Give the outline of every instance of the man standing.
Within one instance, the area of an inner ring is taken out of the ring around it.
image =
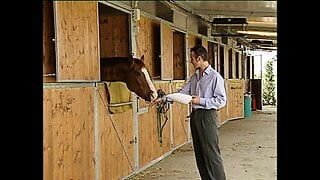
[[[199,168],[200,175],[203,180],[226,180],[224,169],[219,147],[217,119],[217,109],[224,107],[226,104],[226,93],[224,85],[224,79],[217,71],[212,68],[207,59],[207,50],[202,46],[197,46],[190,49],[190,56],[191,62],[196,70],[195,74],[192,75],[190,79],[178,92],[191,95],[195,98],[192,99],[192,110],[190,123],[194,149],[198,170]]]

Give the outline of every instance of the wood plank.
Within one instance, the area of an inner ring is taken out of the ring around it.
[[[191,34],[188,34],[188,38],[187,36],[188,42],[188,53],[190,53],[190,49],[196,45],[197,37]],[[189,72],[189,79],[195,72],[195,70],[193,66],[190,61],[190,56],[188,60],[189,62],[189,70],[188,68]]]
[[[46,128],[45,131],[44,142],[52,143],[52,151],[44,154],[49,156],[44,156],[49,162],[45,161],[45,165],[49,164],[49,165],[45,174],[46,179],[73,179],[77,178],[84,179],[88,178],[91,179],[95,177],[93,127],[93,105],[92,100],[93,88],[89,88],[84,91],[83,88],[69,88],[61,89],[57,89],[45,89],[44,103],[50,101],[50,102],[44,110],[45,114],[44,124],[52,118],[52,128]],[[88,133],[91,126],[91,134]],[[48,98],[50,94],[51,98]],[[84,121],[87,124],[83,124]],[[87,125],[89,129],[86,128]]]
[[[203,38],[202,39],[202,45],[207,51],[208,49],[208,43],[207,39]]]
[[[161,34],[161,64],[162,62],[161,69],[161,79],[173,79],[173,34],[172,30],[167,24],[163,23],[160,24]]]
[[[67,81],[79,81],[83,80],[90,81],[100,81],[99,38],[97,10],[98,10],[97,1],[73,1],[69,2],[59,1],[54,1],[55,9],[56,31],[56,45],[58,66],[57,79],[58,82]]]
[[[53,158],[54,158],[53,153],[53,125],[51,113],[52,103],[52,91],[50,90],[44,89],[43,92],[43,97],[44,101],[43,106],[43,121],[44,119],[43,126],[43,132],[44,136],[43,143],[43,165],[44,163],[43,170],[44,174],[43,175],[43,179],[48,180],[52,180],[53,178],[54,161]]]
[[[154,79],[159,79],[160,77],[160,69],[161,64],[159,54],[160,56],[160,27],[159,23],[145,17],[141,17],[140,21],[137,23],[138,27],[138,33],[136,33],[136,40],[137,56],[140,58],[143,54],[144,56],[145,62],[144,62],[149,72],[151,77]]]

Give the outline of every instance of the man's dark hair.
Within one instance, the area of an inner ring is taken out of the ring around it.
[[[197,59],[199,55],[200,56],[201,56],[204,61],[207,61],[207,51],[202,45],[198,45],[190,49],[190,52],[194,52],[196,56]]]

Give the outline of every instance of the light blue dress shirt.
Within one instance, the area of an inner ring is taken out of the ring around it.
[[[201,77],[199,73],[199,69],[196,70],[195,74],[192,75],[190,79],[178,92],[189,95],[196,96],[200,97],[200,104],[192,104],[192,108],[199,109],[197,108],[208,109],[219,109],[225,106],[227,100],[224,82],[224,80],[220,74],[209,65],[204,72],[202,76]]]

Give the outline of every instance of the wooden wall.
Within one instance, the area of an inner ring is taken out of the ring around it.
[[[188,34],[187,38],[188,42],[188,53],[190,53],[190,49],[195,46],[197,41],[197,37],[191,34]],[[190,61],[190,57],[191,58],[190,56],[188,60],[189,66],[189,77],[187,78],[190,78],[195,72],[195,70],[193,66]]]
[[[173,35],[173,79],[178,80],[184,80],[185,78],[186,73],[185,72],[185,34],[175,31]]]
[[[57,78],[58,82],[67,81],[100,81],[99,62],[99,51],[98,22],[97,11],[98,2],[96,1],[89,2],[75,1],[70,2],[60,1],[54,1],[55,9],[55,14],[57,37],[56,41],[57,45],[57,52],[58,70]]]
[[[228,111],[229,111],[228,115],[228,119],[244,118],[244,103],[243,84],[243,80],[235,79],[233,80],[228,80],[228,89],[227,87],[228,95]]]
[[[161,71],[161,61],[159,55],[160,57],[160,24],[157,22],[148,18],[141,16],[141,18],[138,22],[137,25],[139,30],[136,34],[136,42],[137,56],[140,57],[144,54],[145,63],[146,67],[149,71],[150,75],[151,76],[155,79],[160,79]]]
[[[95,156],[94,152],[95,148],[94,139],[94,106],[93,99],[94,87],[83,87],[81,88],[68,88],[44,89],[43,102],[43,120],[44,118],[43,127],[43,139],[44,179],[95,179]]]
[[[203,38],[202,39],[202,45],[207,51],[208,49],[208,43],[207,39]]]
[[[54,27],[54,20],[53,7],[53,3],[49,1],[43,1],[43,75],[56,73],[56,69],[55,48],[55,44],[53,40],[54,38],[55,40]],[[43,82],[55,82],[56,80],[56,76],[47,76],[43,77]]]
[[[100,172],[99,176],[101,180],[118,179],[119,177],[123,177],[133,172],[131,165],[134,166],[134,143],[129,143],[134,139],[133,132],[133,111],[131,110],[121,113],[113,114],[109,114],[109,113],[106,107],[107,105],[107,97],[105,87],[103,84],[99,84],[98,89],[99,93],[97,94],[98,98],[98,109],[99,131],[100,153]]]
[[[161,25],[161,61],[162,65],[161,70],[161,79],[166,80],[172,80],[173,78],[173,32],[171,28],[166,24],[162,22]]]
[[[158,140],[157,129],[157,119],[156,106],[154,106],[149,108],[149,112],[138,115],[139,127],[139,158],[140,166],[138,167],[142,167],[149,163],[153,160],[157,158],[170,151],[170,121],[169,119],[165,126],[163,132],[163,140],[162,145],[160,144]],[[162,89],[166,92],[170,92],[170,84],[168,83],[155,83],[156,90],[157,89],[161,88]],[[169,114],[168,112],[168,117],[170,118]]]
[[[128,17],[129,15],[125,13],[107,6],[100,3],[99,6],[99,20],[100,30],[99,28],[100,36],[100,57],[129,57],[129,42],[130,44],[129,37],[129,21]]]
[[[188,141],[188,134],[189,118],[186,117],[190,114],[188,114],[188,105],[183,104],[175,102],[175,103],[172,104],[172,111],[173,137],[173,147],[176,147]],[[172,85],[172,92],[176,92],[184,85],[185,81],[180,81],[182,82],[173,82]]]
[[[221,108],[218,112],[218,116],[220,124],[222,124],[226,122],[231,119],[236,119],[245,117],[244,116],[244,80],[236,79],[232,79],[228,80],[225,80],[225,85],[227,96],[227,103],[225,107]]]

